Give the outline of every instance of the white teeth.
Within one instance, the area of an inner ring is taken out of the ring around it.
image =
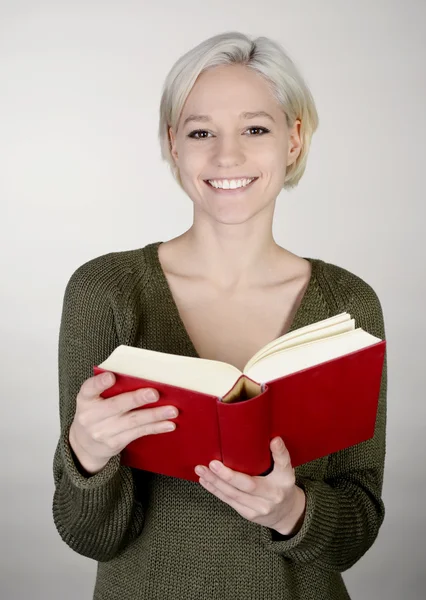
[[[256,178],[249,178],[251,179],[229,180],[207,180],[213,187],[221,189],[235,189],[246,186]]]

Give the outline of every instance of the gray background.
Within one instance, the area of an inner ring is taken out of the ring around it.
[[[267,35],[281,42],[298,64],[311,87],[320,114],[320,127],[314,138],[306,174],[295,192],[280,194],[275,223],[276,241],[302,256],[318,257],[349,269],[369,282],[381,298],[387,330],[389,375],[388,446],[384,494],[387,510],[386,520],[372,549],[344,577],[354,600],[415,600],[426,597],[425,383],[425,240],[424,143],[426,131],[425,39],[426,7],[425,1],[277,1],[217,0],[213,3],[185,0],[179,2],[95,1],[0,1],[0,83],[1,313],[2,417],[0,421],[2,558],[0,565],[1,599],[90,599],[96,564],[72,552],[59,538],[51,519],[52,480],[51,465],[59,430],[56,360],[58,330],[64,290],[72,271],[88,259],[112,251],[134,248],[181,233],[191,223],[191,205],[160,160],[157,138],[158,110],[162,83],[173,62],[184,52],[207,37],[231,29],[254,35]]]

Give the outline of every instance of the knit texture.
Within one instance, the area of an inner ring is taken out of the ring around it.
[[[296,535],[284,537],[266,527],[249,522],[197,483],[149,473],[121,466],[119,456],[113,457],[102,471],[90,477],[85,476],[78,465],[68,442],[68,432],[75,413],[76,398],[83,381],[93,375],[93,366],[100,364],[120,343],[179,355],[198,356],[185,329],[158,258],[159,241],[141,249],[110,253],[87,262],[73,273],[66,288],[59,337],[59,388],[61,433],[54,459],[54,481],[53,518],[60,536],[72,550],[99,562],[93,598],[99,600],[341,600],[350,598],[341,574],[356,563],[374,543],[384,518],[384,506],[381,498],[385,457],[386,404],[386,358],[382,380],[375,434],[371,440],[297,467],[296,482],[305,491],[307,502],[303,525]],[[292,323],[292,330],[346,311],[356,319],[356,325],[385,340],[382,310],[376,294],[369,284],[347,270],[318,259],[308,259],[312,266],[311,279]]]

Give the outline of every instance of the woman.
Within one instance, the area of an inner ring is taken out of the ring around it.
[[[214,464],[197,466],[198,483],[138,471],[120,465],[120,452],[129,442],[143,435],[169,435],[174,426],[174,407],[142,408],[157,396],[155,390],[143,390],[104,400],[99,395],[114,383],[113,375],[92,377],[92,366],[103,361],[120,343],[171,353],[223,360],[240,367],[264,344],[288,331],[345,311],[355,317],[357,325],[384,340],[382,309],[374,290],[356,275],[322,260],[302,258],[275,244],[272,233],[273,210],[280,189],[294,187],[304,173],[310,141],[318,123],[314,102],[300,74],[279,45],[265,38],[251,39],[237,32],[211,37],[178,60],[167,77],[161,102],[160,133],[162,153],[194,207],[193,226],[177,238],[140,249],[110,253],[85,263],[71,276],[65,294],[59,344],[59,367],[61,434],[55,457],[54,521],[63,540],[78,553],[99,561],[94,598],[101,600],[298,599],[349,599],[341,574],[359,560],[374,543],[385,514],[381,497],[385,454],[386,374],[384,370],[374,439],[292,469],[290,456],[279,438],[271,440],[274,469],[265,477],[251,477]]]

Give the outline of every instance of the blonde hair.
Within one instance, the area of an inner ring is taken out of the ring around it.
[[[259,37],[252,40],[247,36],[238,32],[228,32],[211,37],[193,48],[178,59],[168,74],[164,83],[160,106],[159,135],[162,158],[167,161],[178,184],[182,187],[179,171],[171,154],[171,144],[169,134],[169,126],[176,131],[184,104],[197,79],[202,72],[220,65],[243,65],[255,71],[266,79],[275,98],[285,111],[288,128],[292,128],[297,118],[301,120],[300,131],[302,149],[297,159],[288,167],[283,187],[288,189],[296,186],[305,170],[312,136],[318,126],[318,116],[312,95],[294,63],[278,43],[266,37]]]

